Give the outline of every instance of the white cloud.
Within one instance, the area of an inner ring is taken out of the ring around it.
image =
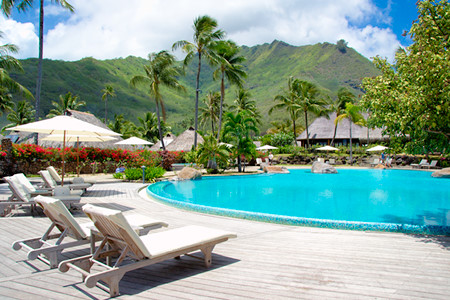
[[[0,30],[4,33],[3,37],[2,44],[13,44],[19,47],[19,54],[13,54],[13,56],[17,58],[21,58],[36,57],[38,53],[38,37],[35,32],[35,26],[31,23],[20,23],[10,19],[6,19],[2,14],[0,17]]]
[[[132,55],[145,57],[149,53],[171,48],[174,42],[182,39],[191,40],[193,32],[192,28],[193,20],[200,15],[207,14],[218,20],[219,27],[227,32],[229,37],[239,44],[251,46],[256,44],[271,43],[275,38],[297,46],[322,42],[334,43],[343,37],[349,45],[367,57],[379,55],[391,58],[400,44],[391,29],[382,28],[370,25],[383,19],[385,14],[374,6],[371,0],[348,0],[344,1],[328,0],[249,0],[245,1],[237,0],[218,1],[206,0],[129,0],[125,2],[116,0],[109,0],[107,6],[103,0],[74,0],[69,2],[75,7],[75,12],[64,23],[60,23],[48,31],[45,37],[44,52],[45,57],[56,59],[76,60],[89,56],[101,59],[121,57]],[[35,43],[37,48],[36,35],[30,35],[15,42],[21,47]],[[34,28],[21,28],[19,32],[33,33]],[[61,9],[51,9],[51,14],[61,14]],[[26,24],[15,23],[16,28]],[[37,51],[27,55],[37,56]]]

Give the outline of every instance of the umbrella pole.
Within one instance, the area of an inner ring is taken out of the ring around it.
[[[63,143],[62,160],[62,175],[61,186],[65,185],[64,184],[65,167],[65,147],[66,135],[66,131],[64,131],[63,138]]]
[[[77,177],[80,177],[79,161],[79,154],[80,156],[79,149],[79,137],[77,137]]]

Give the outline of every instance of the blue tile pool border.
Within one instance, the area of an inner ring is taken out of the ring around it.
[[[426,225],[419,225],[392,223],[358,222],[354,221],[343,221],[323,219],[305,218],[288,216],[244,211],[212,207],[184,202],[171,199],[152,193],[147,186],[146,192],[149,197],[165,204],[181,209],[203,213],[249,220],[266,222],[287,225],[315,227],[334,229],[356,230],[363,231],[371,231],[394,232],[413,234],[436,235],[441,235],[450,236],[450,226]],[[166,185],[171,182],[167,181]]]

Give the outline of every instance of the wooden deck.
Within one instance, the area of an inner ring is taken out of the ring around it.
[[[177,260],[172,260],[127,273],[120,283],[121,298],[158,299],[365,299],[450,299],[450,238],[418,236],[392,233],[349,231],[279,225],[206,215],[178,210],[139,196],[137,191],[143,185],[134,183],[108,183],[94,185],[83,198],[82,203],[92,203],[128,211],[132,210],[166,221],[174,228],[190,224],[198,224],[232,231],[238,234],[237,238],[218,245],[214,250],[212,267],[206,270],[202,261],[187,257]],[[80,274],[72,270],[67,273],[60,273],[57,269],[49,270],[45,264],[39,261],[26,261],[26,252],[11,250],[13,240],[41,235],[50,222],[44,216],[32,216],[26,211],[12,217],[0,218],[0,298],[5,299],[99,299],[108,298],[108,293],[99,287],[89,289],[82,283]],[[86,247],[79,250],[66,253],[65,257],[73,257],[87,252]],[[79,211],[75,217],[85,219]]]

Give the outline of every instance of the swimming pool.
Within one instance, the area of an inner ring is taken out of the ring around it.
[[[337,174],[312,174],[309,169],[291,169],[289,174],[265,174],[238,176],[205,177],[197,181],[164,181],[148,186],[147,194],[174,206],[198,211],[243,218],[288,224],[364,230],[377,230],[450,235],[450,180],[431,177],[431,173],[410,170],[348,169],[339,169]]]

